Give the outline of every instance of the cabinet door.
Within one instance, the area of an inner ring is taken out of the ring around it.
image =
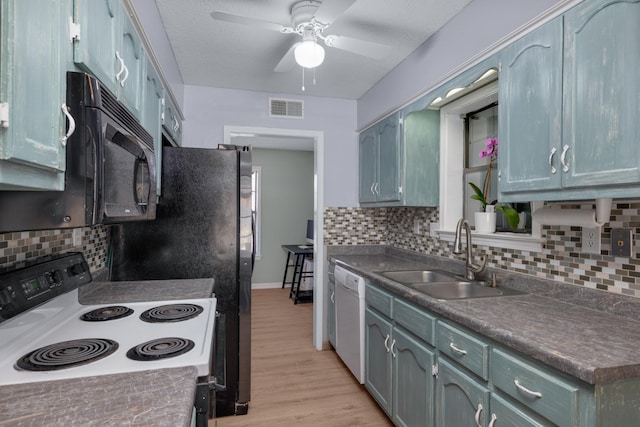
[[[393,371],[393,421],[396,426],[433,426],[434,388],[434,380],[432,374],[432,367],[435,363],[435,355],[422,344],[400,329],[394,328],[392,345]]]
[[[65,149],[62,139],[66,132],[66,119],[61,107],[65,101],[66,77],[64,70],[66,58],[64,48],[69,46],[68,13],[72,4],[68,1],[2,0],[0,12],[1,27],[0,74],[0,101],[8,111],[8,121],[0,126],[0,190],[63,190],[66,158]]]
[[[561,147],[560,142],[562,126],[562,39],[563,35],[562,16],[539,28],[506,48],[503,54],[500,73],[499,104],[499,190],[502,194],[519,191],[559,189],[561,185],[562,170],[560,164]],[[500,199],[508,201],[508,195]]]
[[[328,307],[328,314],[327,312],[328,320],[327,320],[328,338],[330,343],[335,349],[336,345],[336,324],[335,301],[335,284],[333,280],[330,280],[328,287],[329,298]]]
[[[136,117],[141,117],[141,110],[143,86],[143,79],[144,53],[141,41],[131,21],[123,11],[121,15],[122,22],[119,27],[121,29],[120,34],[119,52],[125,67],[125,74],[121,76],[120,81],[119,98],[129,109]]]
[[[439,362],[438,376],[436,388],[436,414],[437,420],[436,425],[443,426],[458,426],[487,425],[489,418],[489,392],[485,386],[464,373],[440,357]]]
[[[567,150],[568,171],[563,177],[565,187],[573,187],[640,182],[640,151],[637,146],[640,139],[640,128],[637,115],[640,110],[640,80],[637,75],[640,65],[640,39],[637,34],[640,23],[640,2],[636,0],[595,0],[581,4],[565,14],[564,103],[563,143]]]
[[[398,114],[395,114],[380,123],[377,133],[378,145],[378,171],[377,200],[386,202],[400,200],[400,172],[402,165],[400,153],[401,153],[401,128]]]
[[[74,42],[74,61],[81,67],[95,76],[116,95],[119,86],[115,76],[121,71],[121,62],[118,58],[122,53],[118,51],[119,31],[121,8],[120,0],[75,0],[74,9],[74,21],[80,25],[80,37]]]
[[[378,156],[377,149],[375,128],[369,128],[361,133],[359,139],[359,200],[361,203],[366,202],[376,202],[376,195],[374,187],[377,181],[377,160]]]
[[[381,316],[367,308],[365,314],[365,386],[369,392],[376,400],[385,412],[392,417],[392,368],[391,355],[389,348],[392,341],[391,336],[392,328],[392,324]]]

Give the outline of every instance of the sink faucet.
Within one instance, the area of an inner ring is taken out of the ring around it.
[[[453,254],[461,254],[462,252],[461,232],[463,227],[465,228],[466,236],[466,246],[467,252],[465,269],[466,267],[466,272],[465,277],[470,280],[475,280],[475,275],[484,271],[486,264],[486,258],[482,257],[480,259],[480,265],[473,264],[472,243],[471,229],[467,219],[462,218],[458,221],[456,229]]]

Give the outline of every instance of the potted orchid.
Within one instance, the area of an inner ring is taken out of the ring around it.
[[[503,212],[510,227],[517,228],[520,219],[517,211],[509,206],[496,204],[498,200],[488,201],[492,165],[498,156],[498,138],[487,138],[486,145],[486,149],[479,153],[480,158],[484,158],[489,157],[489,162],[482,189],[472,182],[468,182],[474,192],[471,198],[480,202],[482,206],[482,212],[476,213],[475,222],[477,231],[484,232],[495,232],[495,211],[499,211]]]

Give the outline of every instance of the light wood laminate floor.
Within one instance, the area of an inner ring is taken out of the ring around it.
[[[332,350],[316,351],[312,344],[312,304],[293,304],[288,297],[288,289],[262,289],[252,291],[252,374],[251,400],[248,415],[225,417],[209,421],[209,427],[266,426],[391,426],[389,419]]]

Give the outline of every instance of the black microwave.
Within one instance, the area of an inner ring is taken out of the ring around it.
[[[68,72],[66,102],[71,116],[66,151],[65,190],[61,192],[41,191],[0,191],[0,232],[10,231],[69,228],[156,219],[156,170],[153,138],[115,96],[93,76],[79,72]]]

